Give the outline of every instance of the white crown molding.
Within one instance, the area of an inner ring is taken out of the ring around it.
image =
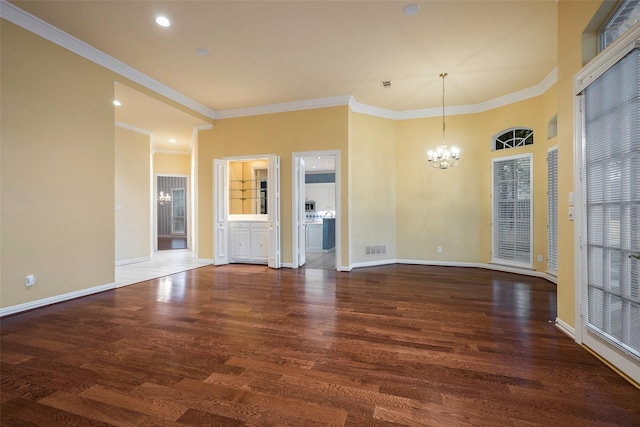
[[[398,111],[395,111],[386,109],[368,105],[366,104],[358,103],[353,96],[349,96],[349,106],[352,111],[363,114],[373,116],[389,119],[397,120]]]
[[[205,125],[202,125],[194,127],[188,148],[187,152],[191,155],[193,148],[198,136],[198,132],[204,130],[208,130],[213,128],[213,124],[209,124]]]
[[[0,17],[14,24],[99,65],[144,86],[151,90],[176,102],[211,119],[215,119],[215,111],[195,101],[126,64],[38,18],[26,12],[5,0],[0,0]]]
[[[435,108],[401,111],[390,110],[359,103],[351,96],[343,96],[297,101],[243,108],[215,111],[195,101],[126,64],[118,60],[4,0],[0,0],[0,17],[116,73],[211,119],[224,119],[331,107],[347,105],[355,112],[393,120],[402,120],[435,117],[441,115],[441,108]],[[538,85],[491,100],[476,104],[449,107],[445,108],[445,114],[454,115],[479,113],[541,95],[557,82],[557,67],[538,84]]]
[[[535,86],[525,89],[497,98],[476,104],[457,106],[445,107],[445,115],[456,115],[480,113],[542,95],[552,87],[557,81],[557,66],[538,84]],[[350,97],[349,105],[352,111],[364,114],[395,120],[403,120],[436,117],[439,117],[442,113],[442,108],[435,108],[401,111],[394,111],[371,106],[359,103],[352,97]]]
[[[133,126],[129,125],[125,123],[116,121],[115,126],[135,132],[151,136],[154,134],[150,131]]]
[[[216,111],[216,119],[222,119],[243,117],[257,115],[296,111],[332,107],[349,105],[350,96],[333,97],[289,102],[237,109],[221,110]]]

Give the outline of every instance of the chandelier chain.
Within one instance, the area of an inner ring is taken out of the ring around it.
[[[433,168],[442,169],[447,169],[456,166],[460,157],[460,151],[455,147],[447,147],[445,139],[446,124],[445,119],[445,77],[449,74],[445,73],[438,74],[442,79],[442,144],[434,151],[428,151],[428,159],[429,163]]]
[[[445,139],[445,126],[446,128],[445,121],[445,78],[448,74],[446,73],[442,73],[439,75],[442,79],[442,124],[443,138],[443,142]]]

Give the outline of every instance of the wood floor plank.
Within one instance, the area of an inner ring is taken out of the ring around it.
[[[198,426],[241,427],[247,425],[245,422],[235,419],[194,409],[188,409],[178,420],[179,424],[194,425]]]
[[[282,269],[275,271],[264,266],[230,265],[205,267],[33,310],[0,319],[1,424],[9,426],[173,425],[268,426],[322,425],[379,427],[402,426],[534,426],[587,425],[597,427],[640,426],[640,391],[556,328],[556,286],[540,278],[472,268],[395,265],[357,269],[351,272]]]
[[[20,398],[17,398],[3,403],[1,414],[2,425],[13,426],[24,425],[46,427],[55,426],[82,427],[84,426],[107,427],[111,424],[96,420],[90,417],[84,417],[67,411],[41,404],[33,401]]]
[[[188,411],[188,407],[172,402],[162,401],[158,401],[141,396],[132,396],[131,394],[113,390],[103,386],[96,385],[79,394],[79,396],[126,409],[142,413],[147,415],[160,417],[167,420],[175,421]]]

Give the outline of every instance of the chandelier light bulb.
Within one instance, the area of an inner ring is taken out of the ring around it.
[[[165,192],[161,191],[158,197],[158,201],[160,205],[164,205],[166,203],[170,203],[171,201],[171,197],[169,194],[165,194],[163,193]]]

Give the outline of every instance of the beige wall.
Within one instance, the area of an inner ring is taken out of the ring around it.
[[[490,259],[490,158],[501,154],[490,152],[491,136],[509,126],[531,126],[537,134],[535,147],[514,150],[508,155],[531,150],[534,154],[535,218],[534,254],[546,254],[546,153],[550,145],[558,144],[559,166],[559,238],[558,317],[571,326],[575,323],[573,255],[574,236],[573,223],[568,220],[568,195],[573,189],[573,76],[583,65],[584,32],[601,5],[601,1],[560,1],[558,5],[558,83],[544,95],[482,113],[447,117],[447,142],[462,149],[461,167],[447,171],[431,170],[426,163],[426,151],[441,142],[441,118],[390,121],[349,112],[347,106],[219,120],[213,129],[200,132],[195,152],[197,185],[198,256],[212,259],[212,159],[221,157],[273,153],[281,156],[282,230],[282,262],[291,262],[291,152],[340,149],[342,176],[342,265],[366,261],[359,252],[364,244],[388,244],[394,247],[396,259],[487,263]],[[115,176],[114,116],[111,104],[115,74],[2,20],[1,175],[1,276],[2,308],[109,283],[114,281],[115,241],[114,188]],[[178,164],[159,153],[154,166],[155,172],[190,174],[189,156]],[[546,123],[558,111],[558,137],[546,141]],[[36,272],[38,284],[28,290],[24,286],[24,275]],[[380,194],[391,201],[391,210],[379,210]],[[395,219],[395,234],[385,225]],[[436,246],[443,246],[443,253],[436,253]],[[547,265],[535,264],[542,271]]]
[[[574,110],[573,77],[582,67],[583,33],[600,6],[602,1],[573,1],[561,0],[558,5],[558,81],[557,85],[558,99],[558,135],[557,139],[558,153],[559,187],[558,226],[559,236],[558,259],[559,264],[557,296],[558,300],[558,318],[575,328],[575,285],[574,262],[574,223],[568,219],[568,201],[569,193],[574,191],[573,145],[574,141]]]
[[[153,173],[160,174],[170,174],[191,176],[191,154],[179,154],[161,153],[157,152],[153,154]]]
[[[115,131],[115,241],[116,261],[133,260],[151,256],[151,167],[150,163],[151,149],[150,136],[117,127]]]
[[[3,19],[1,27],[1,48],[2,62],[0,115],[2,120],[0,135],[2,155],[1,162],[2,207],[1,230],[1,305],[7,307],[114,282],[115,245],[114,240],[114,115],[112,102],[114,89],[112,74],[96,65],[15,26]],[[27,290],[24,284],[26,274],[37,274],[37,284]]]
[[[482,179],[488,172],[486,135],[478,132],[481,122],[477,115],[447,116],[446,138],[448,145],[459,147],[462,158],[458,167],[446,170],[431,169],[427,161],[428,150],[437,148],[442,142],[442,117],[397,121],[398,128],[396,163],[397,258],[408,260],[453,261],[462,262],[480,262],[486,259],[481,251],[482,221],[482,202],[486,199],[488,188]],[[437,252],[437,246],[442,247],[442,253]]]
[[[396,121],[350,112],[349,117],[350,140],[349,145],[349,170],[351,226],[351,262],[356,264],[396,259],[396,253],[396,166]],[[366,256],[364,247],[368,245],[386,245],[386,254],[380,255]]]
[[[212,169],[213,159],[231,156],[245,156],[263,154],[275,154],[280,156],[281,166],[281,260],[285,263],[292,263],[292,201],[292,152],[331,150],[341,150],[341,166],[343,176],[348,176],[348,107],[344,106],[229,119],[218,120],[212,129],[198,132],[198,216],[199,220],[198,243],[198,258],[213,259],[213,230]],[[342,265],[348,265],[348,203],[347,178],[342,180]]]

